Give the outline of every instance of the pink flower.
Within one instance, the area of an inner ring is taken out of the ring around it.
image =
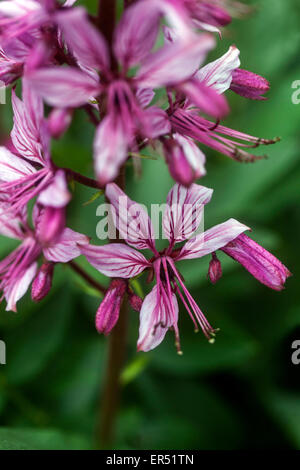
[[[180,352],[180,346],[178,326],[178,307],[176,295],[178,295],[193,321],[196,329],[200,326],[208,339],[212,339],[215,333],[186,287],[176,265],[178,261],[191,258],[198,258],[214,252],[225,246],[249,228],[235,220],[231,219],[204,232],[194,236],[195,232],[198,228],[202,218],[204,205],[210,201],[213,190],[193,184],[188,189],[177,184],[171,189],[167,198],[167,206],[163,219],[163,230],[169,241],[169,245],[165,250],[158,252],[155,246],[155,236],[151,221],[141,206],[128,198],[115,184],[108,184],[106,194],[114,209],[113,213],[116,226],[127,244],[116,243],[104,246],[84,245],[80,251],[94,267],[107,276],[128,279],[136,276],[147,269],[152,273],[156,281],[155,286],[143,302],[140,313],[140,330],[138,344],[138,350],[148,351],[160,344],[169,328],[174,328],[177,348]],[[138,250],[151,249],[154,256],[150,259],[146,259]],[[187,241],[182,248],[175,248],[176,243]]]
[[[115,180],[121,166],[127,160],[129,151],[137,151],[139,141],[151,141],[170,132],[170,124],[167,114],[161,109],[149,105],[153,97],[152,89],[164,87],[186,95],[193,104],[200,107],[214,117],[221,117],[229,111],[225,98],[199,81],[195,82],[193,76],[215,43],[213,36],[208,34],[196,35],[192,33],[180,41],[166,45],[155,52],[151,52],[157,38],[161,11],[156,2],[143,0],[126,9],[115,31],[113,47],[114,59],[120,66],[119,70],[112,64],[107,43],[99,31],[89,22],[85,11],[81,7],[57,13],[55,17],[66,43],[76,62],[77,67],[62,68],[56,67],[41,68],[28,74],[31,85],[50,105],[63,108],[77,107],[93,101],[106,112],[96,132],[94,148],[95,171],[101,185]],[[139,66],[134,78],[129,69]]]
[[[219,120],[214,123],[201,116],[202,111],[213,115],[213,108],[218,103],[215,99],[203,100],[200,92],[202,85],[220,95],[230,88],[234,91],[246,97],[254,99],[263,99],[261,94],[267,91],[268,87],[265,79],[249,72],[240,70],[239,50],[233,46],[222,57],[200,69],[195,75],[193,80],[183,86],[184,90],[192,99],[195,93],[198,98],[191,101],[197,105],[198,109],[193,106],[189,100],[179,100],[171,101],[168,112],[173,132],[189,137],[228,156],[233,159],[244,162],[251,162],[264,157],[254,155],[244,150],[248,148],[254,148],[260,145],[267,145],[275,143],[278,139],[269,140],[256,137],[220,125]]]
[[[13,147],[13,152],[5,147],[0,147],[0,200],[5,194],[10,194],[11,210],[17,213],[33,198],[37,196],[40,204],[62,211],[69,201],[70,197],[67,186],[64,170],[57,170],[52,163],[50,155],[50,138],[46,122],[43,113],[43,105],[41,100],[28,85],[26,81],[23,81],[23,102],[18,98],[13,90],[12,95],[12,100],[14,115],[14,125],[11,135]]]
[[[37,274],[37,262],[41,254],[48,262],[55,263],[66,263],[80,255],[80,247],[89,242],[87,237],[68,228],[64,228],[58,239],[45,244],[41,238],[40,228],[43,223],[44,212],[36,205],[33,212],[33,221],[34,229],[30,228],[27,221],[27,214],[25,209],[13,218],[11,214],[10,201],[0,202],[0,233],[11,238],[20,240],[21,244],[10,254],[0,262],[0,288],[3,292],[2,300],[5,297],[7,304],[6,310],[16,311],[16,304],[24,295],[28,289],[36,274],[38,277],[34,284],[34,289],[33,296],[36,300],[40,300],[45,293],[45,289],[50,289],[49,280],[40,272]]]

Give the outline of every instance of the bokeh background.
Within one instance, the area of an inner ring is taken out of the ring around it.
[[[270,159],[244,166],[206,148],[208,174],[200,183],[215,189],[214,198],[205,211],[205,224],[207,228],[233,216],[253,228],[252,236],[279,257],[295,275],[287,281],[287,289],[280,293],[271,291],[261,285],[233,260],[223,258],[224,275],[217,285],[212,286],[206,278],[209,259],[193,260],[182,265],[182,272],[193,295],[212,324],[221,330],[214,345],[209,345],[201,334],[195,335],[187,314],[181,308],[180,323],[183,357],[176,355],[172,333],[168,333],[166,341],[153,352],[135,354],[138,331],[138,314],[131,312],[128,354],[122,379],[122,402],[118,420],[114,447],[120,449],[300,449],[300,367],[291,363],[292,341],[300,340],[299,253],[300,215],[299,206],[300,166],[300,107],[291,103],[292,83],[300,78],[300,5],[298,0],[256,0],[253,14],[242,20],[234,20],[211,59],[224,53],[230,44],[235,44],[241,51],[242,67],[266,76],[272,85],[267,102],[250,102],[229,92],[232,113],[227,120],[228,126],[265,138],[280,136],[283,141],[266,149]],[[53,290],[46,300],[37,305],[32,303],[28,294],[19,304],[18,314],[6,312],[4,302],[0,308],[0,338],[7,343],[7,365],[0,367],[0,448],[61,449],[85,449],[93,446],[94,431],[99,415],[99,408],[107,354],[107,339],[97,335],[94,326],[94,315],[101,299],[67,267],[57,267]],[[60,164],[92,175],[92,129],[83,113],[78,110],[73,126],[64,138],[53,145],[54,158]],[[140,182],[134,178],[131,166],[127,171],[127,189],[130,196],[144,204],[163,203],[172,183],[162,160],[143,160],[143,178]],[[74,190],[74,201],[69,208],[69,226],[88,234],[97,243],[95,232],[97,222],[96,209],[102,198],[84,206],[94,191],[77,186]],[[11,107],[9,103],[1,108],[1,136],[3,141],[11,126]],[[0,254],[3,258],[15,244],[9,240],[0,238]],[[80,260],[101,283],[107,280]],[[96,1],[84,2],[93,10]]]

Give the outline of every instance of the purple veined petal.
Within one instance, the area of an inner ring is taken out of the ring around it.
[[[202,35],[193,36],[187,41],[178,41],[172,44],[165,46],[147,57],[140,69],[137,75],[139,86],[154,88],[165,86],[174,85],[190,78],[198,69],[209,51],[214,47],[215,43],[214,36],[207,34],[200,34]]]
[[[146,352],[151,350],[158,346],[163,340],[168,329],[174,325],[174,314],[176,325],[178,320],[178,303],[175,294],[172,294],[173,314],[171,315],[169,311],[170,307],[165,296],[159,291],[159,287],[155,285],[151,292],[145,297],[140,314],[140,323],[138,345],[138,351],[144,351]]]
[[[68,228],[65,228],[62,233],[59,239],[56,243],[51,246],[44,248],[43,251],[45,258],[49,261],[55,262],[66,263],[79,256],[80,256],[82,248],[89,243],[89,238],[82,234],[74,231]]]
[[[213,192],[213,190],[197,184],[193,184],[188,188],[178,184],[175,184],[167,196],[167,206],[163,218],[163,230],[170,242],[181,242],[191,237],[198,228],[202,218],[204,205],[210,202]]]
[[[107,71],[110,66],[110,62],[108,48],[104,38],[98,29],[96,29],[94,25],[89,22],[86,11],[81,6],[67,11],[62,11],[56,14],[56,21],[63,32],[66,43],[80,64],[86,67],[90,67],[103,72]]]
[[[245,231],[250,229],[250,228],[234,219],[229,219],[229,220],[221,224],[215,226],[201,234],[200,234],[186,242],[176,259],[178,260],[187,259],[200,258],[206,255],[221,249]]]
[[[287,277],[291,276],[290,272],[276,257],[253,240],[244,234],[241,234],[222,249],[226,254],[238,262],[248,270],[258,281],[272,289],[279,291],[283,289]]]
[[[113,243],[104,246],[86,245],[81,247],[81,252],[87,259],[90,264],[107,277],[133,278],[139,274],[151,265],[141,253],[130,247],[124,244],[117,243]]]
[[[192,139],[182,136],[179,134],[175,134],[169,139],[164,139],[164,151],[169,169],[171,175],[177,183],[181,184],[188,187],[197,179],[204,176],[206,173],[205,164],[206,158],[204,154],[194,142]]]
[[[221,95],[216,91],[195,78],[193,78],[184,83],[178,85],[178,89],[185,94],[191,104],[197,107],[200,111],[218,119],[220,119],[227,115],[229,111],[229,108],[225,97]]]
[[[71,198],[71,195],[67,187],[66,177],[63,170],[58,170],[55,175],[52,181],[46,189],[41,192],[38,198],[38,203],[42,205],[51,207],[56,208],[62,208],[66,206],[69,202]]]
[[[12,311],[16,312],[16,304],[26,293],[37,272],[37,262],[33,262],[24,272],[20,273],[16,280],[7,284],[4,288],[3,292],[5,298],[7,302],[6,311]]]
[[[32,88],[27,83],[25,79],[23,82],[23,102],[16,95],[14,90],[12,90],[12,101],[14,116],[14,126],[11,134],[11,138],[15,148],[20,155],[21,156],[29,160],[42,165],[43,167],[45,165],[44,156],[48,154],[48,144],[45,132],[45,126],[43,112],[43,103],[40,97],[36,95]]]
[[[17,239],[21,240],[24,239],[24,230],[21,229],[26,224],[27,216],[27,210],[25,206],[21,214],[12,214],[10,210],[11,208],[10,195],[0,193],[0,234],[10,238]]]
[[[142,108],[146,108],[151,102],[155,95],[154,91],[150,88],[141,88],[136,91],[136,98],[139,104]]]
[[[0,147],[0,182],[12,182],[14,181],[30,175],[34,175],[36,173],[36,169],[27,161],[17,156],[12,153],[5,147]],[[1,184],[0,189],[1,191]]]
[[[121,235],[126,241],[129,244],[138,249],[151,249],[155,251],[155,235],[151,220],[148,215],[144,207],[132,200],[115,184],[112,183],[106,186],[106,195],[113,207],[112,214],[114,222]]]
[[[160,10],[156,4],[147,0],[142,0],[125,10],[117,27],[114,40],[114,53],[125,69],[132,66],[136,65],[147,56],[155,44],[158,34],[161,14]]]
[[[171,131],[171,125],[167,113],[162,109],[155,106],[152,106],[146,109],[145,108],[143,115],[143,119],[146,124],[144,128],[146,136],[151,139],[155,139],[163,135],[169,134]]]
[[[129,145],[128,137],[124,131],[121,119],[115,118],[108,114],[101,122],[96,132],[94,143],[94,166],[98,181],[103,186],[112,181],[118,176],[119,170],[120,168],[127,158],[128,152],[128,143]]]
[[[85,104],[91,99],[99,94],[101,90],[101,87],[99,83],[86,73],[73,67],[64,68],[56,67],[51,67],[47,68],[42,68],[31,73],[27,77],[28,82],[33,88],[49,105],[62,108],[71,107],[77,107]]]
[[[239,56],[240,52],[235,46],[231,46],[227,52],[223,56],[216,60],[206,65],[200,69],[196,75],[196,78],[208,86],[211,87],[220,94],[224,93],[225,91],[229,89],[232,81],[233,72],[240,67],[240,63]]]

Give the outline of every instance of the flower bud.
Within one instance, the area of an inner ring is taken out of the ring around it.
[[[196,179],[205,175],[206,173],[204,165],[205,163],[205,156],[197,146],[191,139],[182,136],[178,134],[174,134],[173,138],[164,140],[164,151],[171,176],[179,183],[185,186],[190,186]]]
[[[99,333],[109,334],[117,322],[119,317],[121,305],[126,291],[127,285],[126,281],[122,279],[114,279],[111,283],[98,309],[96,316],[96,328]]]
[[[264,78],[252,72],[240,69],[233,70],[232,80],[231,84],[230,89],[236,93],[246,98],[256,100],[266,100],[266,97],[262,96],[264,94],[269,91],[270,86],[268,81]]]
[[[48,128],[50,133],[53,138],[59,139],[68,129],[71,123],[72,119],[72,111],[68,109],[64,108],[57,108],[52,110],[48,118]]]
[[[287,277],[291,276],[291,274],[287,268],[273,255],[253,240],[244,234],[242,234],[222,248],[222,251],[238,262],[243,266],[259,281],[272,289],[279,291],[283,289]]]
[[[32,287],[31,294],[32,300],[36,302],[40,302],[43,298],[47,296],[51,288],[52,284],[54,265],[53,263],[44,263],[39,270],[33,282]]]
[[[40,242],[44,245],[48,245],[56,242],[65,227],[65,208],[60,208],[52,207],[48,206],[41,209],[40,215],[38,221],[37,234]]]
[[[208,276],[211,282],[214,284],[222,277],[222,270],[221,263],[217,257],[215,253],[213,253],[212,256],[212,258],[209,264]]]
[[[137,295],[133,293],[131,294],[129,294],[129,302],[133,310],[140,312],[143,303],[143,299]]]

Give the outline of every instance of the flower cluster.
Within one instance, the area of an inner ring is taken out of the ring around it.
[[[50,291],[55,263],[66,263],[83,254],[92,266],[112,280],[97,313],[96,324],[98,331],[108,334],[117,322],[123,300],[127,296],[132,307],[140,313],[139,350],[147,351],[157,346],[171,327],[175,331],[177,350],[181,352],[178,325],[178,297],[189,314],[197,330],[201,328],[209,341],[214,338],[215,332],[190,294],[177,267],[178,261],[212,254],[208,276],[214,284],[222,275],[221,264],[215,253],[220,250],[239,262],[262,283],[275,290],[282,289],[289,272],[276,258],[243,233],[250,228],[232,219],[195,236],[202,217],[204,205],[210,201],[212,190],[194,183],[206,173],[203,145],[241,162],[252,162],[263,157],[252,154],[250,149],[277,141],[259,138],[225,127],[220,121],[230,112],[225,93],[229,90],[249,99],[264,100],[270,85],[266,79],[240,67],[239,51],[234,45],[220,58],[205,65],[207,55],[220,41],[223,27],[230,23],[231,15],[243,9],[242,5],[228,0],[147,0],[125,1],[122,15],[114,30],[107,34],[98,18],[93,17],[73,0],[5,0],[0,2],[0,79],[3,86],[12,86],[13,128],[5,146],[0,147],[0,234],[21,240],[20,246],[0,263],[0,287],[7,302],[7,310],[16,310],[16,304],[32,282],[32,299],[39,302]],[[156,249],[151,221],[141,207],[131,201],[115,182],[128,160],[132,159],[135,169],[139,163],[138,154],[146,145],[161,153],[176,184],[169,192],[162,228],[169,241],[167,248],[160,252]],[[115,211],[114,223],[125,242],[96,246],[84,235],[66,228],[66,209],[72,198],[68,185],[70,179],[103,190]],[[70,126],[76,108],[87,114],[95,129],[93,152],[95,178],[91,179],[54,164],[51,154],[51,140],[61,138]],[[155,285],[143,301],[135,294],[129,281],[144,271],[148,271],[148,281],[155,280]],[[16,95],[15,85],[20,80],[22,87],[22,99]],[[166,98],[161,107],[157,106],[156,91]],[[147,258],[137,250],[152,250],[151,258]],[[30,201],[34,203],[32,214],[27,214]],[[192,209],[185,213],[186,204]]]

